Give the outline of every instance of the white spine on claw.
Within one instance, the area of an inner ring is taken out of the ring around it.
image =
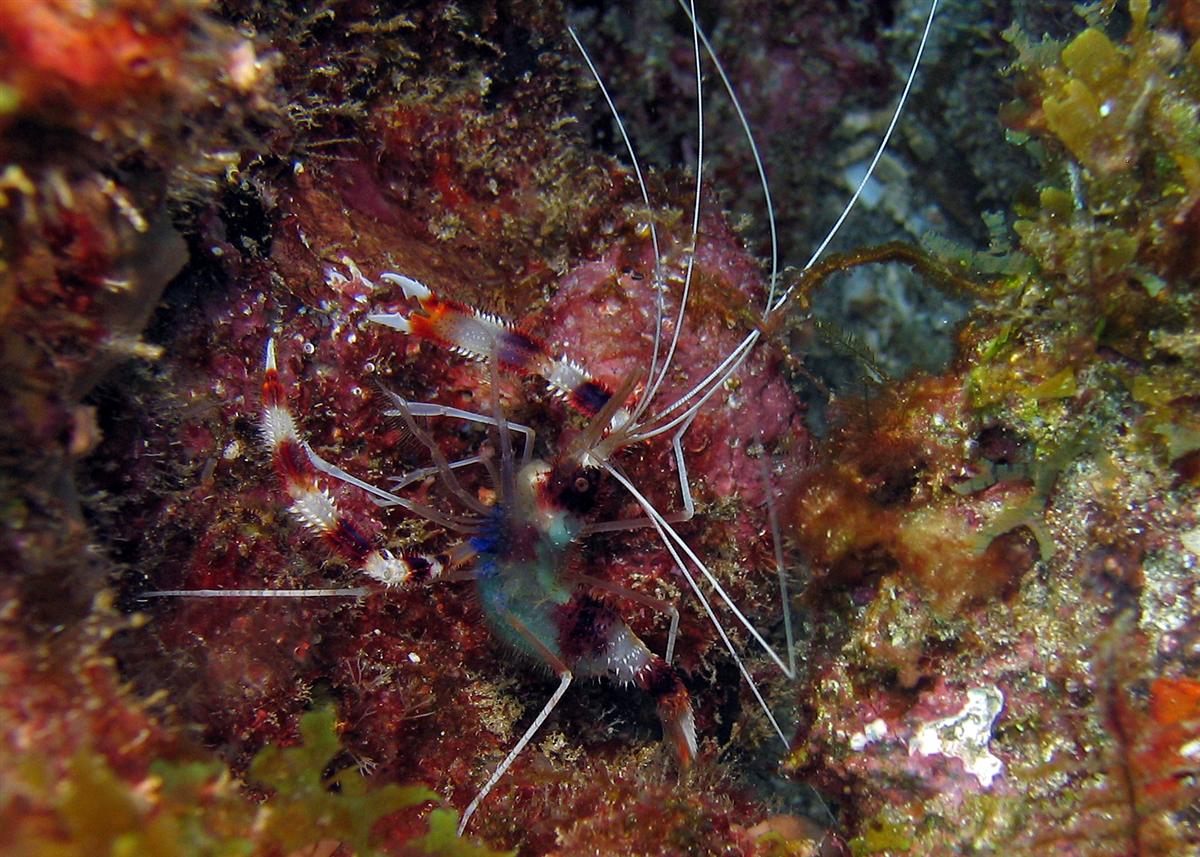
[[[637,637],[622,623],[617,623],[610,633],[605,659],[605,666],[616,681],[623,685],[628,685],[634,682],[639,672],[646,668],[651,659],[651,653],[644,643]]]
[[[272,451],[285,441],[298,442],[297,430],[291,414],[284,408],[280,406],[269,406],[263,411],[262,430],[265,442]]]
[[[551,364],[553,368],[545,377],[546,382],[554,393],[563,396],[567,396],[577,387],[588,379],[587,373],[577,364],[565,357],[561,357]]]
[[[682,735],[688,747],[691,758],[695,758],[698,753],[694,715],[691,708],[687,707],[679,716],[676,726],[680,735]]]
[[[338,526],[340,517],[333,499],[323,490],[314,487],[295,491],[290,510],[307,526],[320,533],[333,532]]]
[[[361,570],[370,577],[388,587],[401,586],[407,581],[411,573],[407,563],[401,557],[399,561],[384,551],[374,551],[366,559]]]
[[[387,550],[378,550],[371,553],[364,562],[361,570],[375,580],[388,587],[399,587],[407,583],[414,571],[412,564],[405,556],[395,557]],[[441,562],[432,558],[425,558],[429,565],[423,571],[429,579],[437,578],[444,568]]]

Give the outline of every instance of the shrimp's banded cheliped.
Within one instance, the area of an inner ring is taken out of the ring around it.
[[[315,172],[296,162],[295,198],[344,212],[318,244],[303,216],[284,217],[276,275],[293,287],[277,300],[248,293],[241,311],[270,331],[230,373],[254,374],[263,389],[254,419],[277,476],[257,500],[266,518],[285,506],[308,533],[273,580],[248,582],[219,563],[143,595],[205,604],[209,632],[215,603],[233,624],[260,622],[269,611],[294,610],[311,624],[311,641],[290,627],[276,636],[303,661],[317,647],[334,677],[303,669],[304,694],[321,682],[341,702],[348,734],[386,716],[356,748],[362,769],[451,786],[462,833],[497,800],[522,801],[545,810],[560,775],[548,775],[547,796],[505,792],[514,768],[563,762],[646,730],[642,716],[605,712],[634,698],[576,687],[593,676],[642,692],[682,775],[649,760],[686,790],[717,776],[721,744],[740,731],[789,745],[786,681],[797,673],[783,541],[774,513],[776,470],[803,466],[809,453],[801,407],[765,341],[774,320],[789,310],[790,289],[781,274],[768,179],[738,97],[689,4],[679,5],[691,25],[695,175],[682,191],[642,166],[621,118],[621,93],[609,93],[583,33],[566,31],[620,132],[626,165],[590,156],[485,150],[500,163],[489,180],[487,160],[472,166],[475,187],[457,179],[448,153],[413,150],[443,126],[481,133],[427,100],[400,105],[386,121],[386,149],[418,162],[444,211],[433,220],[407,206],[397,180],[391,196],[364,187],[370,166],[347,155]],[[705,90],[723,91],[743,128],[746,152],[761,180],[762,217],[771,225],[770,262],[760,268],[721,212],[704,170]],[[471,233],[497,235],[518,218],[519,188],[535,166],[548,172],[534,182],[577,183],[588,230],[575,233],[580,248],[554,253],[535,235],[520,266],[483,258]],[[937,6],[931,1],[923,36],[870,169],[805,267],[814,265],[853,206],[903,110]],[[240,723],[244,735],[288,715],[271,707],[275,671],[250,663],[244,681],[263,685],[258,722]],[[596,710],[583,738],[560,720],[577,692]],[[489,82],[479,81],[481,95],[455,94],[476,111],[486,104]],[[504,689],[515,681],[546,690],[537,701]],[[541,282],[544,294],[518,297],[515,285]],[[417,733],[437,750],[405,753]],[[519,663],[531,663],[553,678],[537,683]],[[480,720],[455,730],[445,711]],[[426,718],[443,724],[435,736],[420,731]],[[334,561],[319,574],[320,544]],[[477,205],[483,187],[496,199]]]

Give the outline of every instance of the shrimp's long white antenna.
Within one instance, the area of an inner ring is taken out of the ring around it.
[[[371,590],[361,587],[349,588],[307,589],[205,589],[183,590],[155,590],[138,593],[136,597],[141,599],[173,597],[226,598],[239,597],[263,598],[267,597],[290,598],[359,597],[369,595]]]
[[[721,384],[736,371],[749,354],[761,335],[761,331],[757,329],[752,331],[712,370],[686,393],[653,417],[651,421],[663,419],[695,396],[702,394],[700,398],[679,414],[665,423],[651,429],[641,428],[629,436],[628,443],[634,443],[646,440],[664,433],[692,418],[699,409],[721,388]]]
[[[708,56],[716,69],[741,125],[755,164],[764,196],[770,234],[771,254],[771,264],[768,299],[763,316],[769,314],[774,298],[778,275],[778,249],[777,230],[772,199],[766,174],[764,162],[739,98],[720,60],[703,29],[699,27],[694,15],[694,1],[690,6],[682,0],[676,0],[693,25],[693,32],[701,40]]]
[[[626,442],[632,443],[646,440],[668,431],[690,419],[740,366],[762,335],[759,329],[749,333],[720,363],[686,393],[655,416],[652,420],[662,420],[681,408],[682,412],[652,428],[644,426],[630,435]],[[607,461],[602,461],[603,466],[626,488],[642,507],[695,590],[699,593],[694,579],[683,563],[678,562],[677,547],[713,586],[716,593],[763,649],[789,677],[794,675],[794,658],[788,666],[740,611],[703,562],[645,497]],[[857,202],[867,179],[872,175],[893,133],[912,87],[931,29],[939,0],[932,0],[913,64],[884,136],[863,180],[806,266],[811,267],[827,247]],[[694,0],[690,0],[691,5],[685,8],[692,23],[698,64],[700,30],[694,16]],[[791,288],[766,309],[768,314],[779,309],[791,294]],[[739,114],[752,147],[756,151],[748,123],[740,109]],[[765,171],[759,170],[767,195]],[[709,615],[724,636],[714,614]],[[704,43],[711,56],[711,48],[706,37]],[[722,78],[728,87],[728,79],[721,71]],[[714,64],[721,67],[713,55]]]
[[[814,251],[803,269],[808,270],[817,261],[834,238],[857,203],[866,185],[873,177],[876,168],[897,126],[909,96],[929,38],[939,0],[931,0],[929,10],[924,27],[908,76],[884,134],[865,172],[841,213],[820,244]],[[794,287],[789,287],[770,310],[774,312],[788,300]]]
[[[599,88],[614,120],[628,152],[631,162],[647,212],[654,257],[653,289],[656,295],[657,310],[651,363],[647,374],[646,387],[650,387],[657,371],[662,335],[662,325],[665,312],[663,294],[663,283],[660,246],[656,227],[650,209],[649,194],[635,149],[619,112],[593,61],[573,27],[567,24],[567,30]],[[643,396],[630,419],[635,421],[644,409],[650,397]]]
[[[919,66],[929,39],[939,0],[931,0],[921,37],[911,67],[884,134],[862,179],[832,226],[804,266],[806,271],[818,260],[832,241],[857,203],[867,183],[871,179],[900,119],[914,84]],[[684,411],[664,424],[652,429],[643,426],[632,436],[631,441],[645,440],[667,431],[681,423],[707,401],[721,384],[736,371],[760,336],[760,331],[754,330],[733,349],[720,364],[687,392],[659,412],[647,422],[661,420],[690,402],[695,396],[700,396],[699,400],[691,403]],[[795,286],[789,288],[766,310],[768,315],[777,311],[788,301]],[[753,151],[757,152],[748,123],[744,122],[743,126]],[[722,74],[722,80],[729,84],[714,54],[714,63]],[[768,195],[765,172],[760,172],[760,178]],[[693,31],[704,38],[693,18]]]
[[[790,747],[790,743],[765,700],[708,600],[681,558],[675,546],[681,547],[705,574],[729,607],[789,678],[794,676],[765,641],[732,603],[724,591],[687,545],[667,523],[653,505],[620,470],[610,463],[604,461],[603,468],[629,491],[646,513],[671,557],[683,574],[755,697],[785,747]]]
[[[669,347],[660,372],[639,403],[642,408],[634,413],[635,420],[640,417],[646,406],[653,400],[669,371],[682,329],[693,277],[698,238],[703,175],[704,151],[704,122],[702,73],[699,40],[699,28],[695,26],[694,0],[690,0],[691,5],[690,16],[693,23],[693,51],[696,89],[697,121],[696,187],[694,196],[690,239],[684,283]]]
[[[795,669],[794,636],[787,581],[787,576],[784,562],[782,536],[766,454],[765,451],[761,463],[769,526],[771,531],[774,556],[780,591],[780,596],[783,612],[786,645],[790,670],[794,673]]]

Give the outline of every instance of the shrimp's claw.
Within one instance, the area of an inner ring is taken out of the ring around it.
[[[658,714],[664,731],[664,740],[670,742],[681,769],[688,770],[697,754],[697,747],[694,718],[689,694],[678,671],[660,658],[654,657],[638,675],[636,680],[639,685],[656,700]]]
[[[566,657],[573,662],[577,676],[607,675],[622,683],[632,683],[655,701],[664,732],[664,740],[671,742],[680,767],[686,771],[697,755],[695,726],[690,697],[680,672],[646,646],[610,606],[586,593],[577,594],[559,609],[556,618],[559,630],[558,645]],[[586,579],[593,587],[620,592],[620,588],[602,581]]]
[[[428,311],[426,304],[430,304],[436,308],[439,303],[429,288],[422,283],[410,277],[392,272],[384,272],[379,275],[380,279],[400,287],[405,298],[409,300],[416,300],[423,310]],[[418,333],[409,317],[398,313],[374,313],[367,316],[369,321],[391,327],[405,334]]]
[[[658,706],[658,712],[664,731],[664,739],[669,739],[681,769],[687,772],[697,754],[697,747],[694,718],[689,698],[686,690],[682,690],[682,701],[676,698],[660,700]]]
[[[381,279],[401,287],[405,297],[410,300],[415,299],[422,303],[432,296],[432,291],[422,283],[410,277],[392,272],[385,272],[379,275]]]
[[[407,316],[397,313],[377,313],[366,316],[369,321],[393,328],[403,333],[407,334],[413,331]]]

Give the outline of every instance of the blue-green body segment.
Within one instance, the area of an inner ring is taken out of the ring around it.
[[[570,574],[570,550],[584,530],[584,519],[576,511],[589,506],[594,484],[580,472],[558,480],[549,466],[537,461],[523,471],[481,524],[470,544],[475,551],[474,570],[480,601],[487,621],[494,633],[511,647],[543,663],[562,676],[608,676],[624,684],[636,684],[654,698],[663,727],[681,763],[686,766],[696,754],[695,731],[689,696],[679,674],[664,660],[650,651],[610,605],[592,595],[580,576]]]
[[[497,507],[493,512],[482,531],[470,541],[477,552],[476,579],[481,602],[488,622],[495,633],[514,648],[540,660],[545,660],[545,654],[515,627],[511,619],[515,619],[550,653],[561,661],[565,658],[559,636],[564,608],[572,601],[573,589],[562,580],[562,570],[567,567],[568,552],[581,528],[581,521],[566,513],[553,514],[549,528],[544,531],[531,523],[532,515],[514,513],[514,509]]]

